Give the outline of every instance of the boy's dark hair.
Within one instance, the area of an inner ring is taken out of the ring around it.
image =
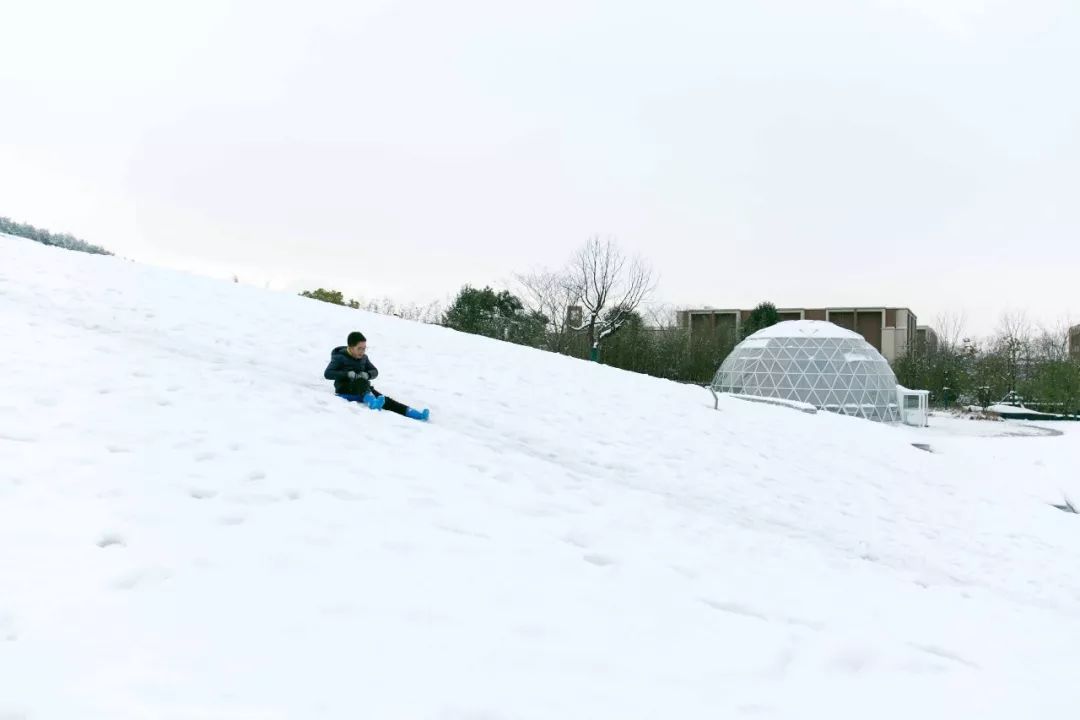
[[[347,343],[348,347],[355,347],[358,343],[362,342],[366,342],[366,338],[360,331],[354,331],[348,334]]]

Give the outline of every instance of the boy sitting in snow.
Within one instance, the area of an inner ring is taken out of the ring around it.
[[[364,403],[372,410],[386,409],[413,419],[428,421],[429,410],[418,411],[378,392],[371,383],[378,375],[378,370],[366,355],[366,338],[362,333],[355,331],[347,336],[347,345],[335,348],[331,353],[331,359],[324,373],[324,378],[334,381],[335,393],[347,401]]]

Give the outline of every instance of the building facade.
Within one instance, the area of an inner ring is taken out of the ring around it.
[[[904,355],[910,347],[914,346],[918,338],[917,317],[908,308],[867,307],[791,308],[778,309],[780,321],[793,320],[820,320],[830,322],[859,334],[890,362]],[[680,326],[688,329],[692,334],[703,333],[726,336],[738,341],[742,324],[748,320],[752,310],[744,309],[719,309],[705,308],[678,311],[678,322]]]
[[[1069,329],[1069,354],[1071,359],[1080,361],[1080,325],[1076,325]]]
[[[938,335],[930,326],[920,325],[917,328],[917,337],[920,347],[927,352],[932,353],[936,351],[938,347],[939,341]]]

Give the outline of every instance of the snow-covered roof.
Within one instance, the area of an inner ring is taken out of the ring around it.
[[[788,338],[792,337],[809,338],[856,339],[862,339],[861,335],[830,322],[814,320],[794,320],[790,321],[784,321],[758,331],[749,338]]]

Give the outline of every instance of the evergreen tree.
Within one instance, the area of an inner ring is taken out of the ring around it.
[[[779,314],[774,304],[770,302],[762,302],[753,309],[748,318],[741,326],[741,337],[743,339],[762,329],[774,325],[779,322]]]
[[[540,314],[526,310],[518,297],[505,290],[498,292],[489,287],[478,289],[466,285],[459,292],[457,296],[445,313],[442,320],[444,326],[460,331],[532,346],[539,346],[543,341],[547,319]]]
[[[1030,370],[1028,379],[1020,384],[1019,392],[1029,401],[1040,404],[1040,409],[1051,412],[1064,413],[1077,413],[1080,409],[1080,361],[1066,359],[1044,360]]]

